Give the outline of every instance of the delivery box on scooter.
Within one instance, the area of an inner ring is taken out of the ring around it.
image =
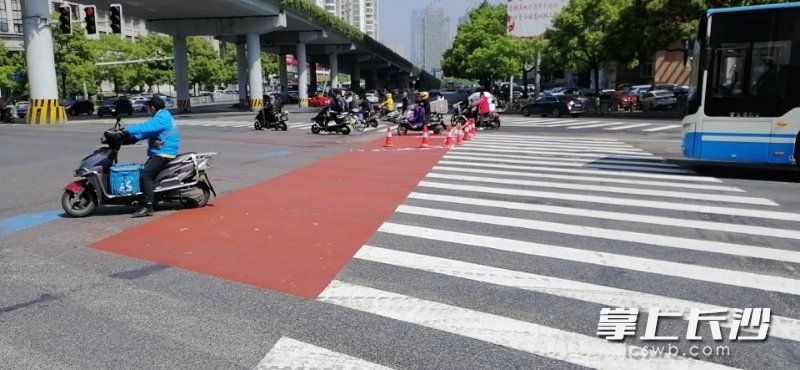
[[[110,168],[110,185],[111,193],[117,196],[122,196],[136,194],[140,192],[140,184],[139,180],[141,171],[143,167],[140,163],[123,163],[115,165]]]

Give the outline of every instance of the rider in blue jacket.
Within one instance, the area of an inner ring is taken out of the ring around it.
[[[142,217],[151,216],[154,212],[154,180],[158,173],[173,159],[179,154],[179,136],[178,129],[169,111],[165,109],[165,104],[159,97],[153,97],[148,102],[148,112],[153,115],[151,120],[125,128],[124,131],[132,137],[138,140],[148,139],[148,159],[144,166],[140,176],[140,183],[145,202],[144,206],[133,214],[133,217]]]

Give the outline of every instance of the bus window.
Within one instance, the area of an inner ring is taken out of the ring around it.
[[[754,43],[752,53],[750,92],[750,96],[784,96],[786,92],[786,80],[789,67],[791,48],[791,41],[766,42]]]
[[[724,48],[716,51],[715,61],[716,60],[715,74],[712,86],[712,96],[716,98],[723,97],[739,97],[743,95],[744,89],[743,83],[745,68],[746,53],[747,49],[739,48]]]

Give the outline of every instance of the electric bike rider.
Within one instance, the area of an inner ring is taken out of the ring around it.
[[[145,204],[131,216],[135,218],[151,216],[155,212],[154,179],[167,164],[179,154],[179,137],[178,128],[169,111],[165,107],[163,100],[157,97],[153,97],[147,103],[149,113],[153,115],[151,120],[125,128],[115,133],[105,133],[115,135],[122,139],[132,137],[138,140],[148,139],[148,159],[140,174],[140,182]]]

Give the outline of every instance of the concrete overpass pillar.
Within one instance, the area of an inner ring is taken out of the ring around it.
[[[351,75],[351,87],[350,89],[354,91],[358,91],[360,88],[361,75],[361,71],[360,62],[356,60],[354,69],[352,74]]]
[[[286,61],[286,54],[279,54],[279,77],[280,81],[279,82],[281,86],[280,88],[282,93],[288,92],[288,69]]]
[[[339,83],[338,68],[338,54],[332,53],[329,57],[330,79],[331,83],[331,87],[335,89],[340,87]]]
[[[189,84],[187,46],[187,40],[185,35],[175,35],[173,38],[174,62],[175,78],[175,85],[178,110],[181,112],[186,112],[190,111],[191,106]]]
[[[239,105],[243,107],[249,106],[248,95],[248,68],[246,48],[246,43],[237,43],[237,69],[238,85]]]
[[[260,34],[247,34],[247,62],[249,69],[250,106],[251,111],[258,111],[264,106],[263,97],[263,74],[261,62],[261,47]]]
[[[370,70],[369,85],[372,86],[367,88],[369,89],[378,89],[378,70],[375,68],[371,68]]]
[[[311,94],[316,93],[318,84],[317,77],[317,63],[315,62],[310,62],[309,64],[310,82],[310,89]]]
[[[23,16],[23,33],[26,50],[26,56],[31,103],[27,113],[26,120],[28,124],[53,124],[67,121],[65,110],[59,103],[52,37],[48,22],[50,18],[48,0],[24,0],[22,4]]]
[[[296,53],[295,57],[297,61],[298,75],[298,83],[299,103],[300,107],[308,107],[308,71],[306,49],[306,43],[302,42],[298,42],[296,49]]]

